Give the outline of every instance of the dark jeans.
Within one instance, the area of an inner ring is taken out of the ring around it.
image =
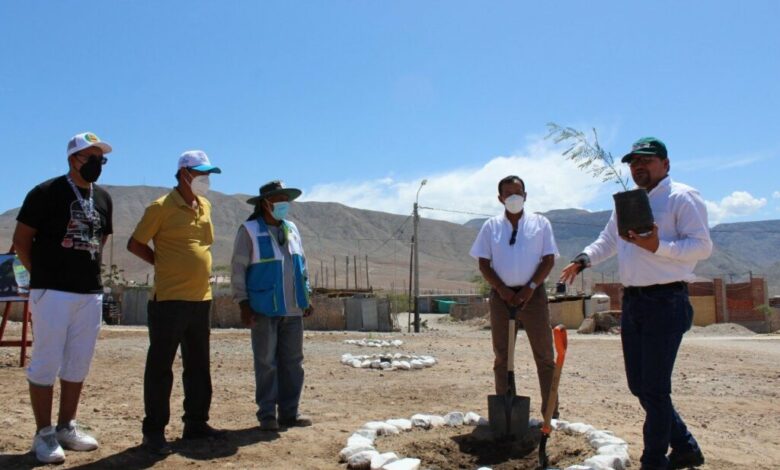
[[[257,418],[261,421],[277,418],[277,406],[279,419],[290,419],[298,417],[298,408],[304,381],[303,358],[303,320],[301,316],[291,316],[269,317],[262,315],[256,315],[256,323],[251,332],[252,347],[254,359],[256,388]]]
[[[209,314],[211,301],[149,301],[148,306],[149,347],[144,377],[144,394],[145,416],[142,429],[144,434],[162,434],[170,418],[170,398],[173,381],[172,365],[180,344],[183,366],[182,380],[185,398],[183,421],[187,423],[204,423],[208,421],[212,392],[210,372],[210,347],[209,343],[210,329]]]
[[[689,301],[687,287],[678,286],[647,292],[626,292],[623,297],[621,327],[621,335],[628,386],[633,395],[637,396],[646,414],[643,430],[644,446],[641,462],[647,468],[667,469],[668,461],[666,456],[669,446],[674,450],[685,452],[698,450],[698,444],[673,406],[671,398],[671,378],[677,353],[684,333],[692,326],[693,311]]]

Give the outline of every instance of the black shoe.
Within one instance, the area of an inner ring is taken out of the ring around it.
[[[312,420],[306,416],[300,415],[298,417],[290,418],[280,418],[278,421],[279,426],[287,428],[292,427],[307,427],[312,425]]]
[[[220,438],[225,436],[226,432],[227,431],[216,429],[205,423],[191,423],[185,424],[182,436],[182,439],[187,440],[210,438]]]
[[[696,467],[703,465],[705,460],[701,450],[683,452],[679,452],[672,450],[668,457],[669,461],[669,469],[682,469]]]
[[[142,446],[150,453],[158,455],[167,455],[172,454],[173,450],[165,438],[164,434],[150,434],[148,435],[144,435],[142,442]]]
[[[267,419],[261,420],[260,425],[260,430],[267,432],[274,432],[279,431],[280,427],[278,421],[274,418]]]

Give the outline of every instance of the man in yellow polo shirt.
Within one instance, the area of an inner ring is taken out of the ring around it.
[[[212,165],[204,151],[195,150],[184,152],[179,159],[176,177],[179,184],[169,193],[154,201],[146,210],[128,243],[128,250],[155,267],[154,295],[148,306],[149,347],[144,378],[144,395],[145,415],[142,428],[144,446],[154,454],[170,454],[172,450],[165,437],[165,429],[170,417],[170,397],[173,379],[172,366],[180,344],[183,365],[184,413],[183,439],[192,439],[218,437],[224,433],[207,425],[212,393],[209,344],[210,329],[209,314],[212,297],[209,281],[212,263],[210,248],[214,239],[210,213],[211,207],[205,195],[209,187],[209,173],[222,173],[219,168]]]

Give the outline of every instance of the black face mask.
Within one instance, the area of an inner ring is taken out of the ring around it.
[[[98,159],[90,158],[79,168],[79,173],[84,180],[90,183],[97,181],[102,171],[102,162]]]

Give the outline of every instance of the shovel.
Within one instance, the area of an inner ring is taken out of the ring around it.
[[[548,457],[546,453],[546,446],[547,440],[552,430],[551,423],[552,415],[557,405],[558,391],[562,368],[564,363],[567,347],[567,332],[564,325],[558,325],[553,330],[553,334],[556,353],[556,358],[554,374],[548,398],[547,407],[544,414],[544,419],[539,446],[539,461],[541,469],[549,469],[549,464]]]
[[[508,338],[508,387],[505,395],[488,395],[488,403],[489,423],[495,439],[502,439],[515,440],[525,435],[528,431],[530,397],[517,396],[514,374],[514,354],[516,333],[515,328],[515,323],[518,306],[509,306]]]

